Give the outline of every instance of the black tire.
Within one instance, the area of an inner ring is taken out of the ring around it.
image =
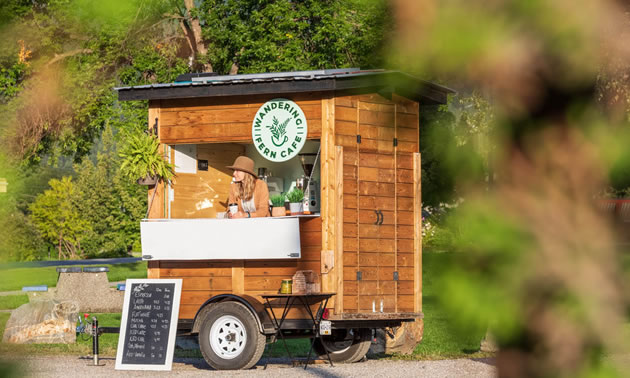
[[[346,329],[334,330],[331,336],[321,336],[328,350],[331,360],[335,363],[353,363],[362,359],[367,353],[371,344],[371,338],[372,334],[371,329],[363,328],[358,329]],[[314,349],[320,358],[326,358],[326,352],[320,340],[316,339],[314,345]]]
[[[210,309],[206,312],[199,331],[199,346],[206,362],[213,368],[219,370],[227,370],[248,369],[254,366],[261,357],[264,351],[266,338],[260,332],[253,314],[242,304],[237,302],[224,302],[222,303],[212,304]]]

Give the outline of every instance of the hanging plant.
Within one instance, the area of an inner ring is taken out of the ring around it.
[[[124,176],[141,184],[147,185],[153,185],[162,180],[169,184],[175,176],[174,171],[174,166],[165,160],[160,150],[160,144],[156,137],[143,133],[131,135],[126,145],[124,145],[119,154],[123,160],[121,166],[121,172]]]

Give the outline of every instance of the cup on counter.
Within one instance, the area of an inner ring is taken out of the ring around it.
[[[236,214],[238,211],[238,204],[236,203],[232,203],[228,205],[229,210],[232,215]]]

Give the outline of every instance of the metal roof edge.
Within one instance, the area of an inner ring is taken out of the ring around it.
[[[395,70],[372,70],[337,69],[331,70],[300,71],[281,73],[230,75],[203,77],[204,81],[182,82],[119,87],[114,88],[118,93],[119,100],[151,100],[176,98],[219,97],[274,93],[292,93],[324,91],[349,90],[377,87],[391,87],[392,91],[416,100],[424,99],[436,104],[445,103],[448,94],[457,93],[451,88],[421,79],[409,74]],[[285,74],[281,76],[273,75]]]

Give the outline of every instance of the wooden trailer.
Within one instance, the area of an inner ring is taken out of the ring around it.
[[[334,361],[345,362],[361,360],[369,348],[374,328],[397,327],[415,321],[415,328],[422,327],[421,184],[419,144],[419,106],[443,104],[451,90],[396,71],[330,70],[225,76],[195,73],[169,84],[117,88],[119,100],[149,100],[149,128],[156,132],[168,159],[177,165],[177,177],[171,186],[150,187],[149,198],[156,192],[148,220],[143,221],[143,254],[148,263],[148,278],[183,278],[183,287],[179,316],[179,331],[198,333],[201,350],[211,366],[225,369],[250,367],[260,358],[265,341],[275,331],[260,295],[278,293],[283,279],[291,278],[297,270],[317,271],[322,292],[333,293],[324,317],[332,324],[332,334],[315,343],[320,354],[329,350]],[[289,225],[277,226],[280,219],[266,218],[250,228],[260,230],[259,225],[267,225],[266,234],[241,232],[247,220],[215,219],[225,211],[232,172],[225,167],[241,154],[256,160],[256,167],[266,167],[284,179],[281,190],[286,192],[302,171],[297,157],[278,163],[281,151],[270,161],[257,121],[274,103],[298,120],[298,107],[307,123],[306,142],[300,151],[318,154],[313,183],[320,188],[315,214],[300,216]],[[313,336],[313,323],[302,308],[292,308],[282,328],[283,336]],[[217,327],[231,328],[242,337],[226,347],[217,340]],[[297,246],[273,249],[274,243],[294,240],[299,235]],[[279,318],[283,303],[278,299],[271,308]],[[233,249],[230,245],[248,246],[244,251]],[[227,226],[214,234],[216,225]],[[248,255],[247,248],[257,251],[261,253]]]

